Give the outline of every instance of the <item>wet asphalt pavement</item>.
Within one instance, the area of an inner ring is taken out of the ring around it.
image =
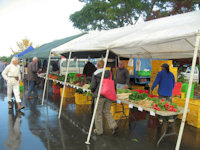
[[[20,112],[14,110],[8,110],[8,106],[6,92],[6,88],[1,85],[0,94],[0,150],[105,150],[113,149],[118,150],[153,150],[157,149],[164,150],[173,150],[175,147],[177,138],[177,134],[166,137],[165,136],[157,146],[158,141],[164,131],[165,126],[160,126],[156,117],[152,117],[146,112],[139,112],[134,109],[130,111],[130,116],[129,120],[120,120],[118,123],[119,128],[117,134],[112,136],[106,121],[104,127],[105,131],[103,136],[98,136],[92,134],[90,142],[92,144],[88,145],[84,143],[87,138],[87,134],[92,116],[91,107],[86,105],[76,105],[73,98],[64,100],[62,116],[58,120],[58,113],[60,97],[61,96],[53,95],[51,85],[48,89],[48,94],[42,107],[41,104],[41,99],[36,99],[27,100],[24,96],[27,91],[21,93],[22,99],[25,109]],[[200,150],[200,129],[195,128],[186,124],[180,150]],[[180,124],[180,120],[177,120],[173,128],[168,128],[167,133],[174,131],[178,133]],[[39,91],[42,96],[42,88]]]

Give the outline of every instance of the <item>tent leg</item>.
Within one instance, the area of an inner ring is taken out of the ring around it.
[[[22,81],[24,81],[24,59],[22,59]]]
[[[64,95],[66,84],[67,79],[68,75],[68,71],[71,57],[72,52],[70,50],[68,61],[67,68],[66,72],[65,77],[63,88],[61,100],[60,105],[59,113],[58,118],[60,119],[62,108],[63,101]]]
[[[198,31],[198,33],[196,37],[196,40],[194,52],[192,64],[192,68],[190,77],[188,91],[187,90],[187,95],[185,103],[184,111],[181,124],[179,131],[179,133],[177,141],[175,150],[179,150],[180,148],[181,141],[184,128],[185,124],[186,117],[189,103],[191,91],[193,79],[195,67],[198,53],[200,38],[200,31]]]
[[[109,52],[108,48],[106,54],[104,65],[104,66],[102,74],[99,88],[98,95],[97,97],[95,106],[94,111],[92,118],[92,120],[90,126],[89,133],[88,134],[87,141],[84,143],[89,144],[91,143],[89,142],[90,140],[92,130],[94,122],[95,117],[96,115],[96,111],[97,109],[100,96],[100,92],[102,87],[103,80],[105,72],[105,70],[107,63]]]
[[[120,61],[120,56],[118,56],[118,66]]]
[[[48,63],[46,74],[44,87],[43,91],[42,104],[43,106],[45,94],[46,90],[47,80],[48,80],[49,68],[50,64],[51,56],[52,55],[50,51],[50,53]]]
[[[198,83],[200,84],[200,51],[198,57],[199,59],[199,63],[198,61],[199,69],[198,67],[199,71],[199,79]]]

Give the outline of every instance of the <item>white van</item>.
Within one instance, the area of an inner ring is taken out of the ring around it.
[[[72,60],[71,58],[68,72],[71,73],[78,73],[82,74],[83,72],[84,67],[85,65],[88,61],[88,59],[77,59],[75,62],[73,58]],[[66,71],[67,63],[65,58],[62,58],[60,61],[60,73],[61,75],[65,75]]]
[[[190,79],[191,67],[192,66],[188,67],[187,68],[185,71],[186,72],[181,72],[182,75],[184,75],[185,79],[188,80]],[[194,75],[193,82],[199,82],[199,71],[197,67],[195,67]]]

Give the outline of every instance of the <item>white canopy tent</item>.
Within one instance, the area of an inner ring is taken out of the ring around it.
[[[69,59],[71,58],[71,54],[75,52],[88,51],[100,51],[107,50],[106,56],[106,60],[107,60],[109,52],[110,51],[121,57],[129,57],[152,58],[166,58],[170,59],[175,58],[189,58],[193,57],[192,70],[191,77],[189,83],[189,89],[187,95],[184,111],[183,117],[176,146],[176,150],[180,149],[180,145],[187,113],[188,106],[192,84],[194,69],[196,62],[197,55],[200,43],[200,12],[198,11],[172,16],[154,20],[131,26],[106,31],[91,33],[83,36],[54,49],[50,52],[58,54],[69,54]],[[90,137],[98,104],[100,93],[99,92],[91,124],[86,144],[89,144]],[[100,88],[100,92],[102,84],[102,81],[101,79]],[[61,106],[62,104],[63,96],[61,100]],[[105,62],[104,69],[105,69],[106,64]],[[104,71],[102,75],[104,77]],[[68,65],[69,67],[69,60]]]
[[[92,32],[65,44],[52,50],[53,53],[57,53],[61,54],[66,53],[70,51],[76,52],[81,51],[87,51],[104,50],[108,49],[113,52],[119,56],[124,57],[130,57],[130,53],[134,57],[141,57],[164,58],[188,58],[193,56],[193,54],[195,39],[197,33],[200,28],[200,12],[198,11],[172,16],[154,20],[138,24],[134,26],[123,27],[106,31],[98,32]]]

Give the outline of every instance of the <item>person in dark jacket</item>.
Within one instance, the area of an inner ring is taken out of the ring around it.
[[[119,67],[116,71],[116,78],[117,88],[123,89],[127,89],[128,87],[130,77],[129,76],[129,71],[126,69],[123,61],[120,61],[119,63]]]
[[[170,102],[172,102],[172,92],[174,88],[175,84],[175,78],[172,72],[169,71],[169,65],[167,64],[162,64],[162,71],[160,71],[157,75],[155,80],[151,88],[151,93],[157,85],[159,85],[158,92],[159,95],[159,99],[163,99],[164,98]],[[172,117],[168,117],[168,121],[170,122],[174,122],[174,118],[173,120]],[[161,124],[163,122],[163,118],[160,117],[159,120]]]
[[[45,73],[46,73],[48,63],[46,59],[43,61],[42,72]]]
[[[117,127],[117,125],[115,121],[112,116],[111,112],[110,111],[112,103],[112,101],[106,98],[101,95],[99,101],[96,113],[95,120],[95,126],[94,133],[98,135],[104,134],[103,133],[103,118],[102,116],[104,112],[105,117],[107,120],[109,127],[112,131],[113,135],[116,131]],[[97,98],[98,93],[99,89],[100,82],[103,70],[104,62],[103,60],[99,60],[97,63],[97,69],[94,73],[92,77],[91,86],[91,91],[94,95],[96,99]],[[105,73],[104,78],[106,78],[110,77],[110,71],[106,70]],[[95,99],[95,104],[96,102],[96,100]]]
[[[32,63],[31,61],[28,65],[28,75],[29,87],[27,95],[28,99],[34,98],[31,96],[30,97],[32,90],[34,93],[34,97],[39,97],[38,96],[37,89],[36,84],[37,84],[36,82],[38,78],[37,75],[37,71],[38,73],[37,67],[36,65],[38,60],[37,57],[34,57]]]
[[[83,75],[86,75],[87,81],[89,81],[90,83],[91,79],[91,78],[94,72],[97,70],[95,66],[94,67],[94,63],[93,65],[89,60],[85,65],[83,71]]]

